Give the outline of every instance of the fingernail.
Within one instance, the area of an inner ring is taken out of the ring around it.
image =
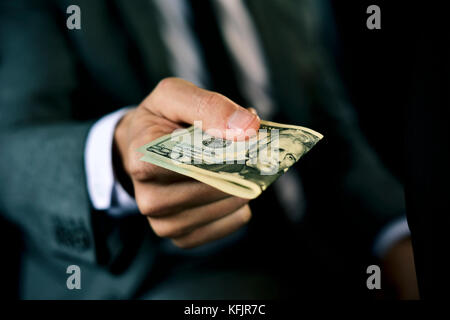
[[[250,124],[256,117],[255,115],[246,110],[242,108],[238,108],[228,119],[227,126],[228,129],[239,131],[247,129]]]

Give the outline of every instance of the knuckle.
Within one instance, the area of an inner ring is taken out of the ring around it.
[[[128,174],[134,179],[139,181],[150,180],[154,177],[154,171],[156,170],[156,166],[140,161],[138,157],[133,157],[126,162],[128,163],[127,168]]]
[[[172,231],[172,236],[175,237],[179,237],[183,235],[187,234],[192,231],[191,230],[190,226],[181,224],[177,224],[179,225],[174,225]]]
[[[142,194],[137,193],[136,196],[136,201],[138,205],[140,212],[144,215],[148,216],[157,215],[162,211],[162,207],[160,202],[156,199],[150,195],[146,194],[144,197]]]
[[[153,219],[149,219],[151,227],[157,236],[163,238],[169,238],[173,237],[173,231],[171,227],[167,224],[161,221]]]
[[[148,176],[148,171],[141,165],[134,162],[136,161],[131,161],[128,170],[129,175],[133,178],[140,181],[145,180]]]
[[[135,197],[136,199],[137,205],[141,214],[145,215],[149,215],[151,211],[152,208],[151,207],[152,205],[150,201],[148,201],[146,197],[142,197],[137,191]]]
[[[165,88],[169,86],[169,87],[173,85],[176,80],[176,78],[174,77],[168,77],[161,79],[157,85],[157,87],[161,88]]]
[[[241,220],[240,220],[242,224],[243,225],[247,224],[251,219],[252,217],[252,213],[248,205],[246,205],[243,210],[242,209],[239,215],[239,216]]]
[[[195,246],[188,241],[182,240],[172,239],[172,243],[176,246],[181,249],[189,249],[194,247]]]
[[[155,88],[154,93],[170,91],[174,86],[177,80],[175,77],[166,77],[159,81],[159,82]]]
[[[157,104],[160,99],[163,99],[166,94],[166,92],[170,92],[174,86],[177,78],[173,77],[167,77],[162,79],[161,79],[156,86],[155,86],[150,95],[148,95],[143,104],[147,109],[152,110],[152,105]]]

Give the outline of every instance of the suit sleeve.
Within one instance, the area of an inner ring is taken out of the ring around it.
[[[105,225],[96,229],[94,225],[101,223],[93,215],[86,184],[84,161],[85,140],[94,121],[76,120],[74,110],[90,106],[73,105],[77,84],[76,59],[62,31],[65,26],[65,18],[56,19],[47,1],[28,0],[1,2],[0,7],[0,142],[1,149],[0,166],[0,212],[22,230],[27,244],[52,255],[64,255],[90,263],[105,263],[114,256],[112,252],[105,252],[110,231],[105,231]]]

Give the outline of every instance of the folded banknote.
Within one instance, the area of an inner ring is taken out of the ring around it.
[[[179,129],[170,134],[159,138],[139,148],[138,151],[145,154],[140,160],[180,173],[212,186],[224,192],[243,198],[252,199],[257,197],[272,183],[283,174],[314,146],[317,142],[323,138],[322,134],[308,128],[265,121],[261,121],[260,129],[249,136],[249,138],[237,141],[231,139],[221,138],[209,131],[205,133],[198,124],[185,129]]]

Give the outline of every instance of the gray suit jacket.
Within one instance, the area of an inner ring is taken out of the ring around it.
[[[83,158],[86,136],[93,123],[101,116],[123,106],[137,104],[148,94],[159,80],[171,75],[164,46],[161,40],[155,10],[149,0],[64,0],[54,1],[32,0],[1,1],[0,11],[0,212],[23,231],[26,245],[21,270],[21,293],[23,298],[132,298],[153,267],[159,251],[159,240],[151,231],[144,218],[113,219],[100,212],[93,212],[87,193]],[[382,166],[359,132],[354,114],[347,104],[324,45],[323,14],[318,1],[271,1],[245,0],[259,33],[270,73],[273,95],[282,116],[290,122],[311,127],[324,134],[325,140],[307,158],[301,166],[306,192],[319,212],[324,199],[331,199],[341,206],[342,218],[356,230],[355,235],[370,241],[385,223],[404,212],[402,188]],[[67,291],[65,268],[72,263],[83,267],[83,290]],[[82,12],[82,30],[72,32],[66,28],[66,8],[72,4],[80,5]]]

